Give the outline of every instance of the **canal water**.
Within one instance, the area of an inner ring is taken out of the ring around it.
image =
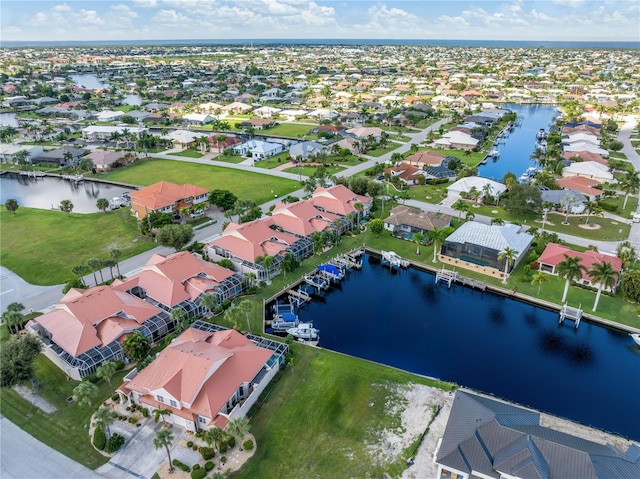
[[[102,198],[109,200],[115,197],[120,197],[123,193],[134,191],[133,189],[92,181],[84,181],[76,184],[58,177],[28,178],[15,173],[7,173],[0,176],[0,203],[4,204],[8,198],[17,199],[19,206],[44,209],[58,209],[61,200],[71,200],[74,205],[73,211],[77,213],[94,213],[100,211],[96,206],[97,199]]]
[[[640,349],[627,334],[584,321],[575,329],[570,321],[558,325],[558,313],[488,292],[481,292],[457,285],[434,284],[434,275],[414,269],[393,272],[367,254],[361,271],[350,271],[341,283],[332,287],[323,297],[316,297],[298,313],[301,321],[311,321],[320,331],[320,347],[374,361],[419,374],[446,380],[640,441]]]
[[[490,178],[501,181],[505,173],[510,171],[519,177],[530,167],[537,166],[530,158],[536,147],[536,133],[542,128],[549,132],[549,124],[557,117],[558,113],[555,106],[547,105],[534,105],[506,104],[504,107],[517,113],[522,119],[522,124],[514,129],[507,138],[505,143],[500,143],[493,148],[501,151],[498,160],[487,159],[487,164],[479,166],[479,176]]]
[[[3,113],[0,113],[0,125],[3,126],[11,126],[15,128],[19,126],[16,118],[16,114],[12,112],[7,112]]]
[[[77,86],[82,88],[93,89],[97,89],[108,88],[110,85],[99,78],[93,74],[86,73],[84,74],[74,74],[70,75],[72,82]]]

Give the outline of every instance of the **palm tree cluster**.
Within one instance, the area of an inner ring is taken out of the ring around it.
[[[7,326],[10,334],[17,334],[20,330],[24,322],[25,322],[24,315],[21,313],[25,308],[23,304],[17,302],[13,302],[7,306],[6,310],[2,313],[1,318],[2,324],[8,325]]]
[[[571,256],[564,254],[564,260],[557,264],[558,275],[566,280],[562,299],[562,303],[566,303],[570,283],[579,280],[583,277],[583,273],[587,274],[593,282],[597,283],[597,292],[592,311],[596,311],[603,289],[613,290],[618,280],[618,274],[612,266],[610,262],[604,261],[594,263],[589,271],[582,263],[582,257],[578,256]]]
[[[116,248],[109,249],[109,259],[103,260],[96,258],[89,258],[84,264],[76,265],[71,268],[71,272],[76,275],[81,284],[86,287],[83,277],[90,270],[93,274],[95,286],[99,284],[96,273],[99,273],[100,277],[100,283],[104,283],[104,277],[102,269],[106,267],[110,268],[110,275],[112,280],[114,279],[113,268],[117,268],[117,276],[122,276],[119,267],[119,259],[122,255],[122,252]]]

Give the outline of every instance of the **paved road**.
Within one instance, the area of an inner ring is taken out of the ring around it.
[[[632,117],[626,117],[624,123],[620,128],[618,134],[618,139],[623,143],[623,147],[622,151],[634,167],[636,171],[640,171],[640,156],[633,147],[630,140],[631,131],[637,126],[637,121]],[[636,249],[640,251],[640,223],[632,223],[629,237],[629,241]],[[640,214],[640,202],[636,212]]]
[[[70,459],[29,435],[6,418],[0,417],[0,478],[5,479],[103,479],[102,476]]]
[[[58,285],[50,286],[36,286],[28,283],[11,271],[5,267],[0,266],[0,311],[4,312],[7,306],[15,301],[24,304],[26,312],[30,309],[36,310],[41,310],[56,301],[61,295],[62,286]]]

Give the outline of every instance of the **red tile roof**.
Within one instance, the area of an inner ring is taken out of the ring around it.
[[[304,200],[289,204],[280,203],[274,208],[269,222],[280,227],[286,231],[304,236],[307,236],[317,231],[321,232],[330,228],[332,223],[339,219],[341,216],[327,212],[323,212],[314,207],[312,200]]]
[[[208,194],[209,190],[190,184],[179,185],[165,181],[162,181],[130,193],[132,207],[143,213],[147,210],[153,211],[171,206],[182,200]],[[146,216],[139,213],[139,218]]]
[[[565,189],[576,190],[586,195],[593,196],[601,195],[603,191],[593,187],[594,186],[599,184],[599,181],[578,176],[555,179],[554,182]]]
[[[312,199],[314,205],[320,207],[326,211],[345,216],[352,212],[357,214],[357,210],[354,207],[355,203],[368,204],[373,200],[369,197],[356,194],[343,185],[339,184],[328,188],[319,187],[313,192]]]
[[[565,260],[564,254],[572,258],[581,257],[582,259],[581,263],[587,270],[582,272],[582,279],[591,280],[587,272],[592,269],[594,263],[599,263],[606,262],[610,263],[614,270],[618,272],[622,269],[622,260],[617,257],[600,253],[596,251],[590,250],[583,252],[574,251],[566,246],[553,243],[549,243],[538,260],[539,263],[550,265],[555,267],[561,262]]]
[[[421,151],[416,153],[405,158],[404,162],[417,166],[425,165],[436,166],[440,166],[445,155],[432,151]]]

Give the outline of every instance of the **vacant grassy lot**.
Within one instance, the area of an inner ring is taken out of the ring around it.
[[[223,189],[231,191],[239,198],[255,201],[258,205],[274,198],[270,191],[279,196],[283,196],[295,190],[299,187],[297,182],[276,177],[263,175],[257,173],[209,165],[159,159],[143,160],[125,168],[121,168],[100,176],[102,178],[136,185],[145,186],[164,180],[180,184],[189,183],[209,189]]]
[[[122,254],[121,260],[138,254],[157,246],[149,240],[138,235],[137,223],[126,208],[105,213],[81,214],[72,213],[69,218],[64,212],[20,207],[15,215],[10,214],[3,206],[0,210],[0,223],[3,231],[0,237],[0,253],[2,257],[2,264],[30,283],[38,285],[51,285],[64,283],[75,276],[69,271],[73,266],[81,264],[90,258],[109,259],[108,250],[114,248],[121,250]]]
[[[384,406],[393,397],[385,386],[411,383],[432,384],[436,382],[379,365],[324,350],[294,345],[294,365],[283,372],[267,399],[250,423],[258,445],[256,454],[234,477],[242,478],[271,477],[285,478],[380,477],[386,471],[396,476],[406,467],[405,458],[384,467],[373,465],[374,460],[366,451],[366,441],[378,442],[375,429],[399,426],[399,417],[388,415]]]
[[[257,130],[258,134],[282,136],[294,138],[301,138],[304,136],[307,140],[312,139],[317,139],[317,135],[310,134],[309,131],[317,125],[309,124],[285,123],[279,123],[279,124],[266,130]],[[313,123],[311,120],[309,123]]]
[[[88,405],[80,406],[74,403],[69,404],[66,400],[79,382],[67,379],[63,372],[44,356],[40,355],[35,362],[35,374],[40,384],[40,395],[58,409],[55,413],[48,414],[30,404],[13,390],[5,388],[0,388],[0,413],[32,436],[74,460],[90,468],[94,469],[107,462],[108,458],[101,455],[93,449],[85,425],[88,425],[92,413]],[[113,394],[105,381],[98,384],[99,393],[93,402],[95,407]],[[114,387],[120,384],[125,373],[122,371],[115,374],[111,381]],[[24,386],[32,387],[30,382]]]
[[[317,171],[318,167],[316,166],[294,166],[284,169],[283,171],[295,174],[299,174],[303,176],[311,176]],[[344,170],[345,168],[338,166],[327,166],[326,170],[329,175],[334,175],[339,172]]]
[[[191,158],[200,158],[204,155],[199,151],[191,149],[187,149],[189,150],[184,150],[176,153],[172,153],[172,155]]]

